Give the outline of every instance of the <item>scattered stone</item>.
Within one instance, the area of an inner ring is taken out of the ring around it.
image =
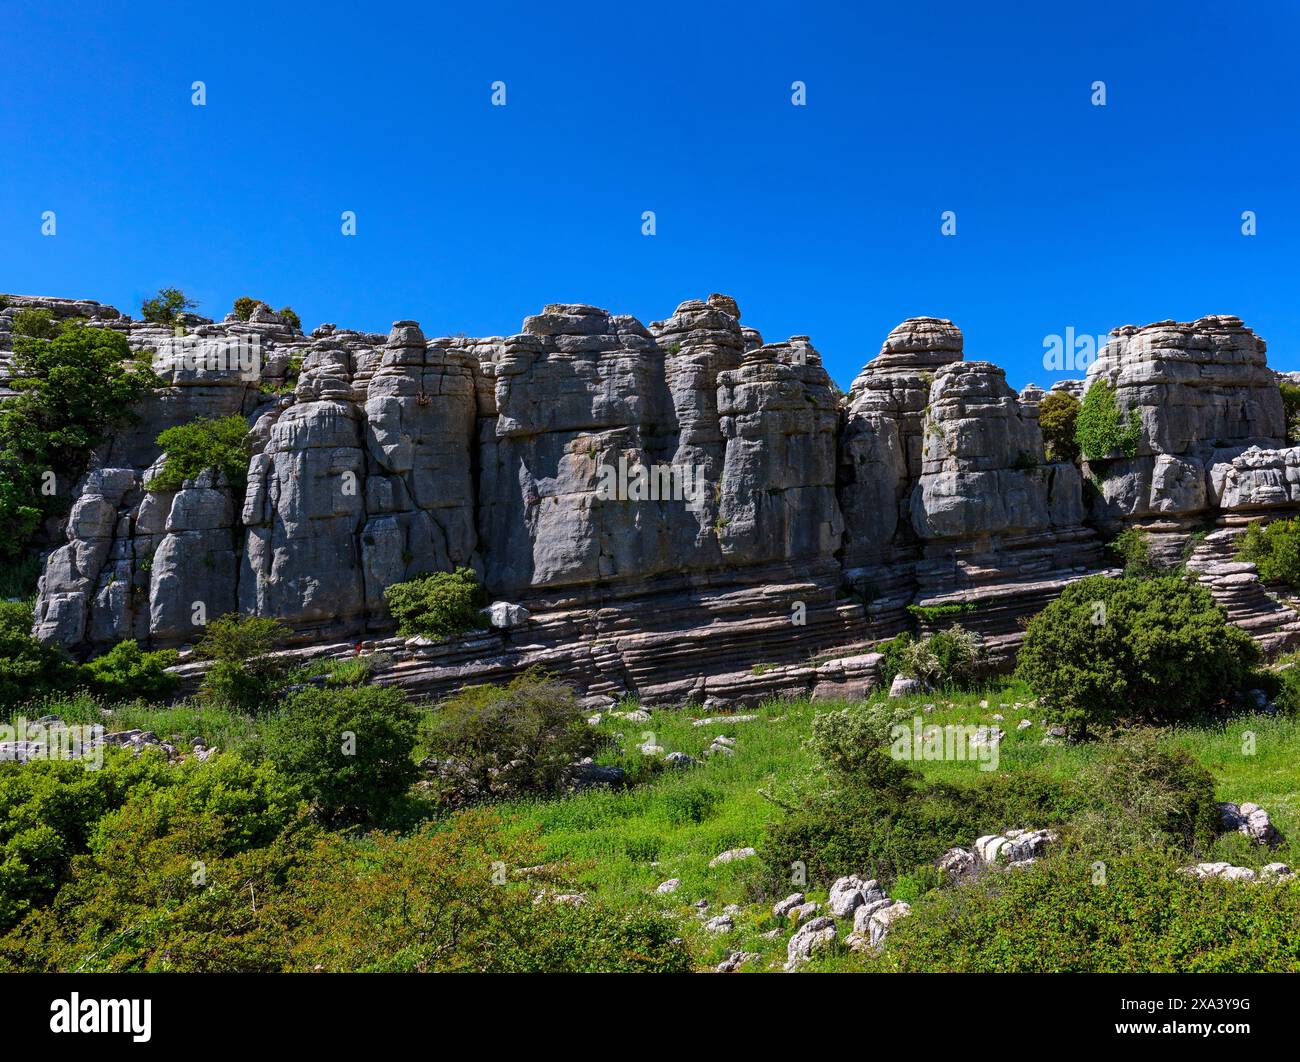
[[[597,765],[588,758],[570,766],[569,783],[572,788],[581,789],[598,786],[621,786],[626,784],[627,776],[624,770],[616,766]]]
[[[941,856],[936,865],[948,880],[957,880],[971,873],[977,868],[978,860],[975,854],[968,849],[960,847],[955,847],[950,849]]]
[[[667,754],[664,761],[668,766],[678,769],[688,769],[698,765],[698,761],[693,757],[685,753],[678,751]]]
[[[888,696],[894,698],[918,694],[924,692],[924,686],[918,679],[905,677],[901,673],[894,677]]]
[[[722,934],[731,932],[735,929],[733,917],[729,914],[725,913],[708,920],[703,927],[708,932],[716,934]]]
[[[797,892],[774,904],[772,911],[773,915],[778,918],[785,918],[789,912],[805,902],[805,894]]]
[[[817,952],[832,946],[838,937],[833,918],[822,916],[808,921],[791,936],[787,945],[787,961],[784,968],[788,971],[792,971],[808,960]]]
[[[1275,845],[1281,841],[1281,835],[1272,822],[1267,812],[1254,803],[1244,803],[1220,802],[1219,807],[1221,828],[1227,831],[1236,831],[1248,836],[1260,844]]]
[[[725,851],[712,859],[709,863],[709,867],[714,867],[751,858],[757,854],[756,849],[752,847],[744,847]]]
[[[895,922],[911,913],[911,907],[907,902],[897,901],[873,913],[868,923],[869,946],[873,948],[879,948]]]
[[[884,898],[884,891],[876,880],[853,875],[837,879],[830,888],[828,906],[832,915],[837,918],[848,917],[860,904]]]
[[[530,615],[530,611],[521,605],[505,601],[496,601],[481,611],[488,619],[490,627],[498,629],[511,629],[525,626],[528,622]]]
[[[680,888],[682,883],[679,879],[674,878],[660,883],[656,888],[656,893],[665,895],[677,892]]]
[[[760,959],[759,953],[733,951],[715,968],[718,973],[729,973],[734,972],[742,966]]]
[[[760,718],[757,714],[743,715],[721,716],[703,718],[692,721],[692,727],[699,727],[732,723],[741,723],[754,721]]]

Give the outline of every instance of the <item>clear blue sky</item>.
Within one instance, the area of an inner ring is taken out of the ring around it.
[[[295,306],[308,329],[325,320],[374,331],[413,317],[431,334],[511,334],[546,302],[583,301],[654,321],[684,299],[728,292],[769,341],[809,333],[835,379],[846,385],[895,323],[911,315],[949,316],[965,330],[967,356],[1000,363],[1014,385],[1055,379],[1041,367],[1045,335],[1234,312],[1269,340],[1272,365],[1300,370],[1297,5],[1289,2],[804,4],[796,3],[157,4],[62,5],[6,0],[0,85],[0,290],[96,298],[138,315],[140,298],[163,285],[179,285],[218,319],[239,294]],[[356,211],[358,236],[340,235],[341,211]],[[807,107],[790,105],[792,81],[807,82]],[[1242,211],[1257,212],[1258,236],[1241,236]],[[957,237],[940,235],[942,211],[957,213]],[[657,212],[657,236],[641,236],[642,211]],[[491,84],[506,81],[508,106],[491,106]],[[40,235],[44,210],[57,211],[57,236]],[[192,81],[207,83],[207,106],[191,106]],[[1106,82],[1107,106],[1090,105],[1093,81]]]

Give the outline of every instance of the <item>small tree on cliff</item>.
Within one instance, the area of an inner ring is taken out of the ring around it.
[[[1078,459],[1080,449],[1076,437],[1076,421],[1081,405],[1070,393],[1063,391],[1052,391],[1043,397],[1039,406],[1039,422],[1045,445],[1046,457],[1049,462],[1068,462]]]
[[[15,335],[12,388],[18,395],[6,402],[0,415],[0,555],[9,561],[20,555],[28,539],[45,518],[57,512],[75,480],[83,473],[89,455],[112,431],[134,420],[131,406],[161,382],[155,374],[133,357],[125,337],[114,331],[68,323],[51,339]]]

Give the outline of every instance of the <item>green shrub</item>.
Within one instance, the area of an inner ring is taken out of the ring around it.
[[[1089,388],[1077,413],[1075,438],[1084,456],[1090,460],[1100,460],[1112,457],[1116,451],[1129,458],[1135,457],[1142,430],[1141,420],[1137,410],[1131,410],[1126,423],[1119,410],[1115,389],[1099,379]]]
[[[1300,970],[1300,883],[1252,885],[1220,880],[1200,880],[1179,871],[1179,863],[1155,852],[1118,854],[1098,868],[1085,852],[1070,858],[1051,858],[1021,872],[981,875],[956,887],[929,893],[890,933],[889,943],[872,968],[889,971],[970,972],[1271,972]]]
[[[212,621],[195,647],[196,656],[213,661],[202,682],[201,693],[206,699],[252,713],[265,711],[285,684],[289,664],[271,654],[291,631],[285,624],[270,618],[246,616],[231,613]]]
[[[147,322],[172,326],[182,314],[197,307],[197,303],[189,298],[179,289],[172,287],[166,287],[159,290],[155,296],[143,301],[141,311],[143,319]]]
[[[1039,405],[1038,418],[1044,441],[1046,457],[1049,462],[1067,462],[1076,460],[1081,452],[1076,436],[1076,424],[1081,404],[1067,391],[1051,391],[1044,396]]]
[[[1294,588],[1300,588],[1300,519],[1293,518],[1264,524],[1257,522],[1251,524],[1238,545],[1237,558],[1255,564],[1261,579],[1267,582],[1282,582]]]
[[[452,572],[441,572],[391,585],[384,590],[384,596],[392,615],[398,622],[398,632],[404,635],[420,635],[437,638],[459,636],[484,626],[480,611],[486,602],[485,593],[472,569],[461,567]]]
[[[903,666],[904,652],[912,643],[915,639],[911,633],[905,631],[888,640],[875,646],[874,650],[884,655],[881,665],[882,686],[887,690]]]
[[[979,836],[1009,828],[1044,828],[1062,823],[1084,803],[1078,788],[1028,770],[1009,775],[986,771],[964,784],[929,783],[909,762],[891,756],[892,726],[909,723],[895,706],[877,701],[854,703],[842,709],[820,713],[814,720],[808,746],[823,771],[805,780],[787,814],[767,826],[760,853],[763,869],[760,887],[769,895],[792,886],[792,866],[802,863],[809,885],[829,885],[835,878],[852,872],[892,883],[900,875],[926,879],[929,865],[953,845],[969,845]]]
[[[427,827],[408,837],[377,834],[356,845],[333,839],[319,847],[293,903],[289,921],[302,921],[293,949],[293,968],[304,970],[414,972],[687,972],[692,966],[676,925],[656,911],[639,907],[623,912],[608,910],[598,902],[568,903],[533,902],[541,887],[567,890],[565,883],[516,873],[545,861],[544,852],[531,834],[511,830],[495,813],[478,811],[455,814],[443,824]]]
[[[233,304],[232,311],[237,318],[241,321],[247,322],[258,307],[270,311],[270,306],[266,302],[246,296],[236,298]]]
[[[412,757],[417,731],[416,717],[401,690],[391,687],[359,687],[332,689],[307,688],[286,697],[281,712],[268,722],[264,736],[264,753],[291,780],[300,787],[323,822],[335,826],[388,822],[420,774]]]
[[[597,750],[600,739],[568,686],[532,668],[505,686],[487,685],[467,687],[435,708],[423,739],[428,750],[435,758],[454,762],[455,772],[443,778],[443,798],[453,802],[505,793],[531,792],[554,793],[564,785],[570,764]]]
[[[54,339],[62,328],[49,309],[28,308],[20,311],[14,316],[12,324],[12,335],[39,339]]]
[[[14,926],[26,912],[49,901],[60,884],[68,877],[74,857],[85,852],[98,821],[121,805],[134,789],[168,784],[171,770],[161,754],[148,754],[137,757],[125,752],[109,749],[99,770],[87,770],[82,762],[65,759],[36,760],[30,763],[0,762],[0,933]]]
[[[192,760],[178,767],[164,764],[158,776],[134,787],[119,807],[100,817],[90,832],[85,853],[72,861],[70,875],[50,904],[35,910],[0,945],[0,968],[40,969],[214,971],[281,969],[286,961],[288,926],[275,922],[272,903],[307,856],[312,835],[297,791],[268,764],[253,764],[223,753],[205,763]]]
[[[1283,402],[1287,441],[1292,444],[1300,442],[1300,387],[1283,379],[1279,384]]]
[[[10,563],[24,556],[26,544],[44,519],[66,509],[66,493],[51,492],[51,485],[71,485],[84,471],[88,457],[116,429],[133,421],[132,405],[162,382],[133,358],[125,336],[113,331],[68,324],[49,342],[24,336],[14,336],[13,376],[8,385],[18,393],[0,408],[0,557]]]
[[[1273,696],[1277,710],[1285,714],[1294,714],[1300,710],[1300,663],[1295,659],[1284,659],[1282,665],[1270,673],[1273,679]]]
[[[90,688],[110,702],[140,699],[151,700],[165,700],[174,693],[179,681],[176,676],[164,670],[176,663],[179,654],[174,650],[142,651],[135,640],[123,640],[106,653],[96,658],[83,667],[83,674]]]
[[[765,873],[763,883],[769,894],[785,894],[793,883],[792,868],[801,863],[809,885],[827,887],[835,878],[853,873],[891,883],[898,877],[935,860],[951,846],[969,844],[987,831],[987,823],[977,806],[957,797],[960,791],[948,786],[925,786],[916,781],[910,788],[884,790],[846,780],[832,788],[809,792],[792,811],[767,825],[760,852]]]
[[[1144,730],[1126,732],[1104,745],[1097,757],[1088,762],[1078,782],[1087,799],[1087,808],[1076,817],[1075,825],[1082,849],[1095,854],[1129,851],[1140,847],[1172,850],[1180,853],[1203,852],[1213,844],[1218,832],[1220,816],[1215,799],[1214,777],[1185,750],[1161,746],[1158,734]]]
[[[1018,658],[1018,675],[1031,687],[1048,716],[1078,734],[1124,722],[1168,722],[1187,718],[1237,691],[1258,657],[1256,646],[1245,632],[1229,623],[1224,612],[1205,589],[1178,576],[1113,579],[1099,575],[1076,581],[1030,622]]]
[[[1132,527],[1124,530],[1106,546],[1121,562],[1126,576],[1135,577],[1145,577],[1154,571],[1150,558],[1148,537],[1140,528]]]
[[[893,727],[903,719],[903,711],[891,703],[880,701],[862,701],[852,703],[842,709],[819,713],[813,720],[807,746],[820,765],[834,777],[846,778],[882,791],[909,792],[920,778],[917,772],[907,764],[896,760],[890,754]]]
[[[955,624],[947,629],[909,643],[902,649],[899,672],[905,676],[918,679],[931,688],[963,687],[969,685],[976,677],[980,663],[981,640],[977,635]]]
[[[79,671],[77,666],[60,647],[42,644],[31,636],[33,613],[29,602],[0,602],[0,709],[9,709],[50,694],[70,690],[78,683]]]
[[[29,552],[13,559],[0,570],[0,600],[20,600],[35,599],[39,579],[43,571],[42,557],[38,554]]]
[[[301,330],[301,320],[298,314],[289,306],[284,306],[277,313],[290,325],[294,328]]]
[[[249,452],[247,446],[248,425],[242,416],[235,414],[222,418],[205,418],[167,429],[159,434],[156,441],[166,454],[163,466],[148,484],[149,491],[166,492],[180,490],[184,481],[194,479],[207,469],[215,469],[223,473],[234,491],[242,491],[246,483]]]

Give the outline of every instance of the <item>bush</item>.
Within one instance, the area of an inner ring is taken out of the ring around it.
[[[1076,436],[1076,424],[1081,405],[1075,397],[1066,391],[1051,391],[1044,396],[1039,405],[1038,418],[1045,445],[1046,459],[1050,462],[1070,462],[1079,458],[1080,448]]]
[[[197,307],[197,303],[189,298],[179,289],[172,287],[166,287],[159,290],[155,296],[143,301],[141,311],[143,319],[147,322],[171,326],[176,323],[180,315]]]
[[[881,665],[882,684],[884,688],[888,689],[903,666],[904,654],[907,649],[915,640],[914,636],[909,632],[904,631],[891,639],[875,646],[875,650],[883,654]]]
[[[1247,633],[1232,625],[1207,590],[1178,576],[1112,579],[1098,574],[1072,583],[1061,596],[1031,620],[1018,656],[1018,676],[1029,685],[1050,717],[1078,734],[1124,722],[1170,722],[1187,718],[1237,690],[1256,661],[1259,652]]]
[[[277,313],[293,328],[301,330],[301,320],[298,314],[289,306],[284,306]]]
[[[881,789],[846,778],[830,789],[810,791],[791,812],[767,826],[760,852],[765,871],[764,884],[770,894],[790,892],[792,868],[797,862],[805,867],[808,885],[827,887],[837,877],[853,873],[888,883],[934,861],[950,847],[969,844],[988,830],[988,821],[979,806],[964,798],[966,791],[945,785],[926,786],[915,780],[906,788]]]
[[[178,654],[175,650],[142,651],[134,640],[123,640],[108,652],[93,660],[83,667],[83,674],[90,688],[110,702],[140,699],[149,700],[165,700],[174,693],[179,681],[176,676],[164,670],[177,662]]]
[[[1300,442],[1300,387],[1288,381],[1284,380],[1279,384],[1283,402],[1287,441],[1292,444]]]
[[[50,491],[50,476],[57,473],[59,483],[70,484],[84,471],[89,454],[114,430],[134,420],[130,407],[162,381],[133,359],[126,337],[112,331],[69,323],[50,341],[15,335],[11,386],[18,394],[6,401],[0,413],[0,557],[11,563],[21,557],[30,538],[44,520],[66,506],[66,499]]]
[[[420,635],[437,638],[459,636],[484,626],[480,611],[486,602],[485,593],[472,569],[461,567],[450,573],[442,572],[391,585],[384,590],[384,596],[392,615],[398,622],[398,632],[404,635]]]
[[[99,770],[87,770],[81,761],[52,759],[23,764],[15,762],[0,762],[0,932],[10,929],[29,910],[47,903],[69,874],[73,858],[87,850],[92,833],[102,817],[119,807],[133,790],[167,784],[171,770],[162,755],[148,754],[137,757],[111,749]]]
[[[417,720],[402,691],[395,688],[361,687],[334,689],[305,689],[287,697],[281,713],[269,721],[264,736],[264,753],[312,802],[321,821],[335,827],[388,821],[420,774],[412,757],[417,731]]]
[[[969,685],[974,679],[978,670],[981,641],[977,634],[955,625],[945,630],[937,632],[918,641],[911,641],[902,648],[899,671],[904,676],[918,679],[931,688],[961,687]]]
[[[212,621],[195,647],[196,654],[201,658],[213,661],[202,682],[201,692],[206,698],[248,712],[265,711],[285,684],[288,668],[287,662],[270,655],[291,631],[285,624],[270,618],[246,617],[231,613]]]
[[[1295,518],[1263,524],[1258,522],[1250,524],[1238,547],[1237,558],[1254,564],[1262,580],[1268,582],[1282,582],[1294,588],[1300,588],[1300,519]]]
[[[1099,756],[1087,764],[1078,783],[1089,804],[1075,822],[1082,849],[1094,854],[1124,852],[1141,847],[1175,851],[1181,853],[1207,851],[1218,834],[1220,820],[1213,776],[1185,750],[1162,747],[1157,733],[1142,730],[1125,733],[1103,747]]]
[[[253,764],[223,753],[206,763],[190,760],[177,768],[152,755],[147,758],[163,764],[159,775],[133,787],[119,807],[100,817],[89,834],[85,854],[72,861],[70,874],[50,905],[33,911],[0,945],[0,968],[7,962],[21,969],[146,970],[272,970],[284,967],[288,927],[277,923],[268,909],[306,855],[312,838],[297,791],[268,764]]]
[[[1097,379],[1088,390],[1077,414],[1075,438],[1084,456],[1091,460],[1101,460],[1113,457],[1116,451],[1129,458],[1135,457],[1142,428],[1141,420],[1137,410],[1130,411],[1126,424],[1118,408],[1115,389],[1105,382]]]
[[[241,321],[247,322],[258,307],[270,311],[270,306],[266,302],[246,296],[242,296],[234,300],[232,311],[237,318]]]
[[[1300,883],[1257,885],[1217,880],[1199,880],[1180,871],[1178,863],[1154,852],[1120,854],[1106,861],[1102,879],[1086,852],[1070,858],[1051,858],[1021,872],[981,875],[959,886],[930,893],[890,933],[889,944],[872,967],[885,971],[974,972],[1271,972],[1300,970]]]
[[[978,836],[1010,828],[1040,828],[1060,824],[1084,803],[1076,788],[1026,770],[1012,775],[985,773],[965,784],[930,783],[907,761],[894,759],[890,753],[891,729],[897,722],[908,723],[893,706],[879,702],[861,702],[816,716],[808,746],[824,772],[806,779],[795,804],[782,819],[768,824],[760,853],[764,869],[761,886],[769,893],[790,892],[792,865],[803,864],[809,884],[828,885],[837,877],[852,873],[891,882],[901,875],[927,881],[937,858],[954,845],[970,845]]]
[[[1124,530],[1106,546],[1121,562],[1126,576],[1135,577],[1145,577],[1154,571],[1150,558],[1148,537],[1141,529],[1134,527]]]
[[[78,667],[59,646],[43,645],[31,636],[33,614],[31,604],[21,602],[0,602],[0,708],[9,709],[50,694],[70,690],[76,685],[79,675]]]
[[[692,966],[675,924],[654,910],[609,911],[593,901],[580,904],[533,902],[540,885],[559,883],[518,875],[519,869],[543,863],[545,857],[533,835],[512,832],[495,813],[479,811],[454,814],[447,822],[405,837],[379,833],[356,845],[335,839],[320,845],[293,901],[289,921],[303,920],[293,951],[293,967],[301,970],[419,972],[685,972]]]
[[[807,747],[821,766],[833,776],[884,791],[908,792],[920,778],[919,774],[907,764],[896,760],[889,754],[893,727],[903,719],[903,711],[886,701],[859,701],[839,710],[819,713],[813,721]]]
[[[192,480],[209,468],[221,471],[234,491],[242,491],[246,483],[249,454],[246,441],[248,433],[247,423],[242,416],[235,414],[222,418],[205,418],[167,429],[158,435],[156,442],[165,452],[165,460],[161,469],[149,482],[148,489],[156,493],[180,490],[185,480]]]
[[[440,704],[433,713],[424,739],[432,756],[455,765],[443,779],[445,799],[454,802],[502,793],[530,792],[555,793],[565,784],[570,764],[596,751],[599,739],[569,687],[533,668],[504,686],[471,686]]]
[[[62,327],[49,310],[34,308],[28,308],[20,311],[14,316],[12,324],[12,335],[38,339],[54,339],[59,333]]]

